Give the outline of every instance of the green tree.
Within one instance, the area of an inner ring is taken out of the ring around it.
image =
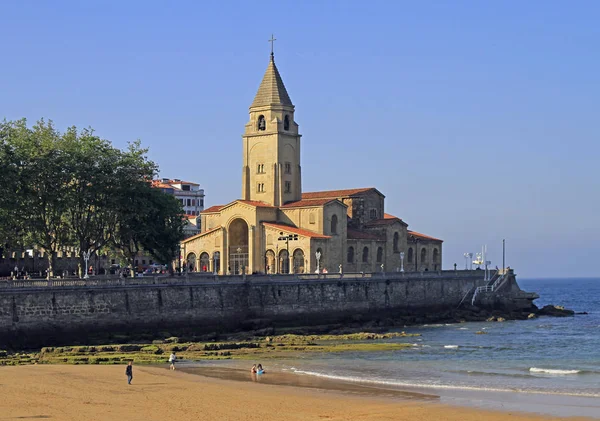
[[[41,246],[45,250],[48,261],[49,275],[52,275],[56,254],[61,247],[68,243],[69,229],[65,214],[68,208],[69,172],[65,171],[69,158],[60,147],[60,135],[51,122],[40,121],[29,130],[25,119],[19,121],[4,123],[4,129],[6,134],[5,141],[14,152],[19,170],[18,185],[15,190],[18,198],[15,204],[18,214],[13,220],[17,227],[26,228],[26,238],[33,244]]]
[[[150,253],[159,263],[171,266],[170,263],[178,256],[179,248],[179,243],[183,238],[184,216],[181,203],[172,196],[164,193],[158,189],[152,187],[149,182],[141,182],[130,185],[130,194],[120,196],[120,215],[114,240],[114,244],[121,252],[124,259],[132,270],[131,276],[134,276],[134,260],[137,254],[142,251]]]
[[[183,226],[182,208],[177,200],[151,187],[151,181],[157,172],[157,167],[147,156],[139,141],[132,143],[123,151],[113,147],[111,143],[96,136],[91,128],[78,131],[74,126],[61,135],[50,122],[40,121],[31,128],[27,127],[25,119],[14,122],[4,121],[0,126],[0,173],[7,176],[0,186],[0,247],[26,242],[43,248],[48,259],[49,276],[52,276],[57,252],[67,245],[79,250],[80,263],[79,267],[82,274],[84,252],[97,253],[115,245],[132,264],[136,252],[144,248],[153,254],[159,262],[168,263],[176,256]]]

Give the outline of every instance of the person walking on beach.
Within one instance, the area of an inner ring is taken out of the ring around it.
[[[257,368],[256,364],[254,364],[251,369],[251,373],[256,374],[257,372]]]
[[[177,358],[174,352],[170,355],[169,359],[170,367],[171,370],[175,370],[175,363]]]
[[[126,369],[125,373],[128,379],[128,384],[131,384],[131,382],[133,378],[133,372],[132,361],[130,361],[127,366]]]

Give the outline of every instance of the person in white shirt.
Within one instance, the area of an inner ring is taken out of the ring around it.
[[[169,359],[170,367],[171,370],[175,370],[175,363],[177,358],[174,352],[170,355]]]

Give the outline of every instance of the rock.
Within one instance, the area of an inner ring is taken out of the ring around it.
[[[502,322],[506,321],[506,319],[502,317],[497,317],[496,321],[498,322]]]
[[[572,316],[576,313],[574,311],[566,309],[562,306],[547,305],[542,308],[538,310],[537,314],[540,315],[550,316],[557,317],[565,317]]]
[[[584,311],[582,312],[578,312],[574,314],[581,315],[588,315],[588,312]]]
[[[538,317],[535,313],[531,313],[526,317],[529,319],[533,319]]]
[[[496,319],[493,315],[492,317],[490,317],[487,319],[485,320],[488,322],[492,322],[496,321]]]
[[[475,334],[486,334],[489,332],[483,331],[479,331],[475,332]]]

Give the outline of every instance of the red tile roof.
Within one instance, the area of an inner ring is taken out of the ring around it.
[[[198,215],[191,215],[187,214],[185,215],[187,219],[194,219],[198,218]]]
[[[226,206],[227,205],[214,205],[200,212],[203,213],[212,213],[220,211],[222,208]]]
[[[265,207],[272,208],[275,207],[267,203],[261,201],[241,200],[237,200],[234,202],[238,202],[246,204],[257,207]]]
[[[339,190],[308,192],[302,193],[302,200],[308,200],[324,198],[331,198],[346,197],[355,195],[359,193],[363,193],[368,191],[373,190],[380,194],[382,194],[376,189],[372,187],[368,188],[362,188]]]
[[[317,233],[307,230],[299,228],[284,224],[268,222],[263,222],[263,225],[292,233],[312,238],[317,238],[328,239],[332,237]]]
[[[403,220],[399,218],[389,214],[385,213],[383,219],[378,219],[369,221],[365,224],[370,226],[377,225],[390,225],[399,222],[407,226],[409,226]]]
[[[180,180],[172,179],[171,179],[167,182],[170,184],[182,184],[194,185],[199,186],[199,184],[197,183]]]
[[[434,241],[443,242],[443,240],[429,236],[424,234],[409,230],[407,230],[407,234],[410,236],[411,235],[415,237],[422,238],[420,239],[430,240]]]
[[[211,233],[217,230],[221,229],[221,227],[220,226],[208,230],[206,231],[187,238],[181,241],[181,243],[185,243],[190,241],[191,240],[198,238]]]
[[[165,188],[163,189],[169,188],[173,188],[171,185],[164,183],[158,180],[153,180],[151,184],[153,186],[151,187],[160,188]]]
[[[303,200],[285,203],[281,208],[292,208],[303,207],[318,206],[322,206],[328,203],[332,202],[336,200],[335,198],[322,198],[324,199]]]
[[[361,231],[359,230],[348,228],[347,231],[347,239],[351,239],[370,240],[385,241],[385,237],[374,232]]]

